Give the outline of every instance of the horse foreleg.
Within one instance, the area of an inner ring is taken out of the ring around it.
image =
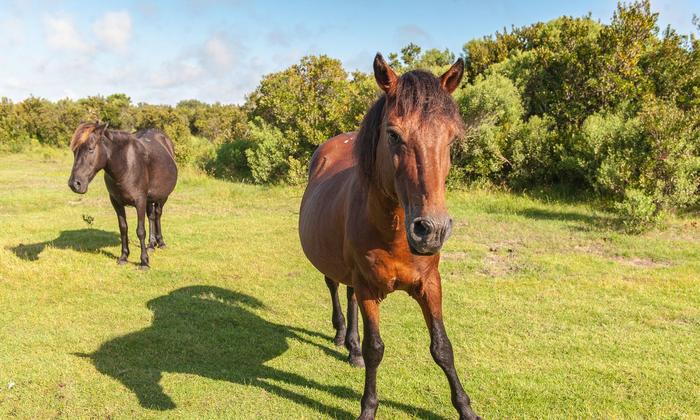
[[[347,286],[347,331],[345,339],[345,345],[349,352],[349,361],[352,366],[357,367],[365,367],[364,360],[363,360],[358,327],[358,306],[357,299],[355,295],[353,287]]]
[[[481,419],[471,410],[470,399],[463,388],[454,365],[454,358],[452,346],[446,332],[442,318],[442,306],[441,285],[439,273],[435,280],[424,283],[423,289],[412,294],[421,307],[431,338],[430,351],[434,360],[444,372],[448,380],[451,392],[451,400],[462,420],[470,420]]]
[[[332,307],[332,324],[336,332],[334,342],[336,346],[343,346],[346,334],[345,319],[344,319],[338,295],[339,286],[337,282],[325,276],[325,281],[331,295]]]
[[[137,217],[137,227],[136,232],[140,242],[141,252],[140,260],[141,260],[139,267],[141,269],[149,269],[149,259],[146,247],[145,240],[146,232],[145,228],[146,208],[146,200],[141,200],[136,203]]]
[[[123,205],[119,203],[110,195],[110,200],[117,215],[120,234],[121,244],[121,254],[118,260],[118,264],[126,264],[128,260],[129,253],[128,236],[128,228],[126,216],[125,209]]]
[[[383,357],[384,349],[384,344],[381,338],[379,330],[379,308],[378,299],[374,298],[366,290],[360,289],[356,286],[354,290],[357,294],[358,303],[363,317],[363,328],[364,334],[362,342],[362,352],[365,365],[365,382],[363,395],[361,401],[361,412],[359,419],[365,420],[374,419],[378,405],[378,400],[376,388],[376,378],[378,367]]]

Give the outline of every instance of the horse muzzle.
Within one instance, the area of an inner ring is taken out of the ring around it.
[[[68,184],[72,191],[79,194],[85,194],[87,191],[88,186],[88,182],[79,180],[79,179],[78,179],[73,178],[69,179]]]
[[[439,252],[444,243],[450,236],[452,229],[452,219],[448,216],[437,217],[425,216],[415,218],[407,224],[407,232],[408,242],[413,253],[419,255],[432,255]]]

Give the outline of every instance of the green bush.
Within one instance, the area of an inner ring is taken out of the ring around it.
[[[475,83],[464,86],[456,95],[456,100],[467,127],[464,138],[453,147],[453,163],[470,180],[485,178],[494,181],[503,181],[512,162],[506,157],[513,136],[522,121],[523,109],[518,91],[510,80],[500,75],[490,75],[486,77],[479,77]]]
[[[286,180],[290,167],[290,153],[292,148],[289,142],[278,128],[271,126],[259,119],[249,124],[248,138],[251,143],[251,147],[245,150],[245,155],[254,181],[258,183],[265,183],[282,181]]]
[[[558,158],[556,149],[557,141],[553,118],[545,115],[544,117],[533,116],[527,122],[515,125],[507,152],[510,169],[507,176],[508,182],[515,187],[520,188],[536,184],[542,185],[551,182],[557,175],[556,167]]]
[[[581,160],[587,165],[589,173],[594,174],[591,180],[596,190],[614,199],[620,200],[625,197],[628,189],[638,189],[652,199],[655,206],[663,210],[673,210],[684,209],[697,203],[700,180],[699,132],[689,117],[671,102],[648,98],[636,116],[626,119],[619,114],[596,115],[589,117],[583,127],[582,134],[589,149]]]
[[[657,207],[652,197],[637,189],[630,189],[626,191],[623,201],[616,203],[614,207],[625,230],[629,233],[641,233],[654,227],[661,221],[661,214],[657,211]]]
[[[547,183],[555,177],[557,163],[555,122],[550,116],[540,117],[534,116],[524,121],[524,109],[521,102],[521,96],[513,82],[504,76],[493,73],[485,77],[479,76],[474,84],[468,84],[459,91],[456,98],[461,113],[467,125],[465,137],[453,149],[453,162],[459,175],[471,181],[486,180],[497,183],[506,183],[516,187],[524,187],[534,183]]]
[[[216,150],[215,156],[206,166],[207,171],[220,178],[229,179],[246,179],[251,177],[246,151],[251,148],[252,142],[245,139],[222,143]]]

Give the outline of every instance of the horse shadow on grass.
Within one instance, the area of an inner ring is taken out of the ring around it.
[[[119,381],[137,397],[142,407],[162,411],[176,408],[176,404],[159,383],[164,372],[193,374],[212,379],[258,387],[270,393],[316,410],[334,418],[355,418],[352,413],[320,402],[289,389],[286,385],[302,387],[326,392],[337,398],[356,401],[359,409],[360,393],[346,387],[323,384],[296,374],[267,366],[266,362],[278,357],[289,349],[288,340],[292,339],[317,347],[340,362],[346,363],[346,357],[335,349],[316,343],[311,337],[323,339],[330,345],[332,337],[301,328],[268,322],[250,310],[264,307],[259,300],[241,293],[210,286],[192,286],[178,289],[148,302],[147,307],[153,311],[153,322],[149,327],[105,342],[93,353],[75,355],[89,358],[98,371]],[[390,401],[381,402],[422,418],[439,418],[436,414],[429,411]]]
[[[120,245],[120,239],[119,235],[115,233],[97,229],[79,229],[75,230],[65,230],[60,233],[58,237],[52,240],[30,244],[20,244],[9,249],[22,260],[33,261],[37,260],[46,247],[51,247],[61,249],[72,249],[77,251],[93,253],[99,253],[116,259],[116,256],[110,252],[104,250],[103,248]]]

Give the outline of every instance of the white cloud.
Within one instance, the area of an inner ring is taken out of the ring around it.
[[[206,55],[207,61],[211,61],[212,64],[219,67],[223,70],[227,70],[230,69],[234,62],[234,55],[231,47],[220,35],[215,35],[207,40],[204,46],[204,51]]]
[[[72,19],[68,16],[50,15],[43,18],[43,22],[47,44],[51,47],[62,50],[81,52],[86,52],[92,50],[91,46],[82,39],[75,26]]]
[[[164,89],[176,87],[180,85],[192,82],[203,76],[204,72],[200,64],[187,59],[180,59],[167,62],[162,64],[159,70],[155,71],[152,75],[151,80],[151,87],[159,89]]]
[[[13,17],[1,20],[0,21],[0,45],[4,45],[15,46],[24,43],[26,36],[26,32],[22,21],[14,15]]]
[[[132,20],[130,14],[126,11],[112,11],[105,14],[93,24],[92,28],[97,38],[109,48],[116,51],[121,52],[126,51],[132,35]]]

